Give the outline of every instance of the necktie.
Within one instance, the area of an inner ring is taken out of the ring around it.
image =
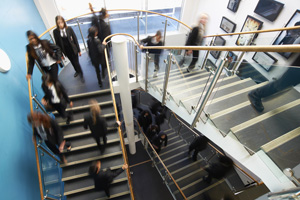
[[[63,37],[67,37],[65,30],[63,30]]]

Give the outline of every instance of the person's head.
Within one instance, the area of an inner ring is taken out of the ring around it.
[[[156,41],[159,42],[161,40],[162,36],[162,34],[160,30],[158,30],[155,35]]]
[[[32,31],[30,30],[29,29],[26,33],[28,40],[30,44],[30,45],[37,46],[41,42],[37,35]]]
[[[207,22],[209,17],[208,18],[208,14],[204,13],[202,13],[201,15],[200,13],[199,20],[199,26],[201,24],[205,26]]]
[[[89,34],[87,35],[91,38],[93,38],[97,36],[98,35],[98,31],[97,27],[93,26],[89,28],[88,31]]]
[[[42,125],[46,128],[50,128],[51,124],[50,123],[50,117],[47,115],[43,114],[39,112],[31,112],[31,113],[27,115],[27,119],[30,124],[31,124],[35,127],[37,127]]]
[[[147,117],[149,114],[148,110],[147,112],[146,110],[143,115],[145,117]]]
[[[67,28],[67,25],[63,17],[59,15],[55,17],[56,25],[58,29],[62,29]]]
[[[90,167],[89,168],[89,174],[92,175],[96,174],[100,171],[101,167],[101,163],[99,159],[98,161],[94,161]]]
[[[46,86],[50,86],[55,82],[51,75],[50,74],[46,74],[42,76],[42,79],[44,83]]]
[[[101,109],[97,101],[95,100],[90,100],[89,105],[90,103],[90,111],[92,115],[93,123],[94,124],[96,124],[97,119],[97,115],[98,117],[101,113]]]
[[[109,17],[109,15],[106,9],[104,8],[102,8],[99,13],[100,19],[104,19],[103,20]]]
[[[161,134],[160,138],[163,139],[167,138],[166,137],[166,134]]]

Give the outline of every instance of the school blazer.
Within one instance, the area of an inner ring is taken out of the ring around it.
[[[70,43],[72,48],[72,52],[76,55],[80,52],[81,52],[77,38],[72,28],[71,27],[67,27],[66,30],[67,38],[69,42]],[[66,55],[66,50],[63,44],[63,41],[60,32],[60,30],[56,28],[53,32],[55,41],[57,46],[59,46],[64,54]]]

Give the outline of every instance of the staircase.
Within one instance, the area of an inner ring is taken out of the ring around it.
[[[105,169],[109,168],[113,170],[121,168],[124,163],[124,159],[122,153],[118,131],[116,127],[110,127],[116,122],[110,88],[98,91],[71,95],[70,98],[74,105],[72,109],[74,118],[69,125],[55,113],[56,119],[63,130],[65,140],[71,142],[72,148],[70,152],[65,151],[63,152],[68,162],[60,165],[62,169],[62,181],[64,181],[64,194],[68,200],[94,199],[92,200],[108,199],[103,191],[94,191],[94,181],[88,174],[88,169],[92,162],[96,160],[101,160],[101,168]],[[92,137],[89,129],[84,129],[83,124],[83,118],[85,114],[89,113],[89,99],[96,99],[101,107],[102,115],[106,118],[108,126],[107,145],[104,153],[102,155],[97,146],[96,142]],[[127,181],[128,181],[126,173],[125,171],[113,181],[110,190],[111,195],[110,199],[131,199]],[[69,107],[67,111],[71,111]]]
[[[292,168],[296,167],[300,161],[299,157],[300,127],[300,94],[294,89],[283,91],[283,95],[278,94],[262,101],[266,109],[261,113],[256,112],[251,106],[246,95],[252,90],[268,83],[267,81],[258,84],[249,77],[239,77],[235,75],[227,77],[225,73],[222,73],[216,85],[204,110],[206,116],[201,114],[202,122],[211,124],[217,128],[225,138],[233,139],[247,148],[250,154],[262,152],[270,157],[271,159],[281,171],[287,167]],[[175,102],[179,110],[177,114],[188,121],[182,111],[185,110],[192,120],[199,107],[199,98],[204,96],[213,76],[204,70],[195,70],[189,73],[186,72],[186,67],[180,67],[174,64],[171,68],[167,90],[168,94],[166,104],[171,110]],[[157,78],[149,78],[149,93],[159,99],[161,98],[165,73],[159,73]],[[209,133],[204,134],[209,137]],[[141,84],[142,88],[145,85]],[[266,163],[271,161],[264,161]]]

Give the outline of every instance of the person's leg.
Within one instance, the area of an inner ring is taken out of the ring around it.
[[[65,119],[66,118],[68,117],[66,110],[65,112],[65,107],[60,103],[56,104],[52,104],[53,108],[59,113],[61,117]]]
[[[71,62],[73,66],[75,71],[79,74],[81,78],[83,78],[83,74],[81,66],[79,62],[79,58],[78,54],[76,55],[72,54],[71,59],[70,57],[70,62]]]
[[[98,147],[101,152],[102,150],[102,146],[100,142],[100,137],[96,137],[93,139],[95,139]]]
[[[110,194],[109,187],[105,187],[104,190],[106,194],[107,197],[110,198]]]
[[[159,70],[159,60],[160,54],[154,54],[154,63],[155,67],[153,76],[154,78],[157,77],[157,74]]]
[[[97,77],[99,86],[102,87],[102,82],[100,72],[100,68],[99,64],[95,65],[94,65],[96,72]]]
[[[46,70],[54,80],[55,81],[59,80],[58,79],[58,66],[56,63],[50,66],[51,69],[50,70]]]
[[[102,74],[102,78],[105,78],[105,76],[107,69],[106,61],[104,53],[104,51],[101,55],[102,59],[101,57],[101,66]]]
[[[199,55],[199,51],[198,50],[194,50],[193,52],[193,56],[192,61],[189,66],[187,70],[188,71],[190,71],[195,68],[195,65],[198,60]]]
[[[178,64],[180,67],[184,64],[186,52],[188,51],[184,51],[184,53],[182,57],[179,61]]]
[[[199,151],[196,147],[195,150],[193,154],[193,158],[192,156],[193,160],[193,161],[197,161],[197,156]]]

